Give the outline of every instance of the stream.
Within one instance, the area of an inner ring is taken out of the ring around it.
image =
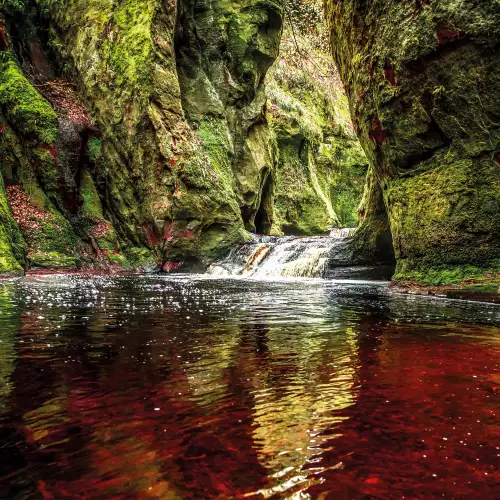
[[[498,498],[500,494],[498,408],[500,332],[500,305],[394,294],[384,282],[336,281],[317,279],[264,279],[195,275],[108,277],[76,275],[53,275],[0,282],[0,497],[9,499],[212,498],[316,498],[320,499],[405,498]]]

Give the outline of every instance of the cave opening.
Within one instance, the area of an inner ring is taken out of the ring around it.
[[[263,187],[261,197],[260,205],[255,216],[254,223],[256,233],[268,235],[270,232],[272,225],[273,201],[272,176],[268,175]]]

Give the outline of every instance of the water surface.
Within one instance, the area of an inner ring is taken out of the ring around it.
[[[500,329],[500,307],[496,305],[394,295],[383,284],[340,283],[318,280],[263,281],[198,277],[120,277],[48,276],[0,283],[0,497],[5,498],[87,499],[186,498],[307,498],[330,499],[384,498],[496,498],[500,497],[498,408]]]

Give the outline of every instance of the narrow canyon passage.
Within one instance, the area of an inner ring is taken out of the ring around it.
[[[0,0],[0,500],[121,499],[293,500],[500,499],[498,400],[500,347],[500,2],[489,0]]]

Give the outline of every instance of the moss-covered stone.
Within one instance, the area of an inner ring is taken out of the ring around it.
[[[18,261],[23,264],[25,251],[28,266],[37,267],[76,267],[80,261],[77,254],[78,238],[71,224],[58,210],[41,187],[37,177],[46,180],[50,179],[54,160],[49,152],[36,146],[38,143],[36,139],[24,140],[24,132],[16,131],[0,112],[0,125],[4,129],[0,137],[0,174],[9,180],[9,185],[7,190],[9,203],[5,207],[3,226],[15,242],[25,241],[26,247],[22,244],[16,252]],[[14,225],[8,223],[9,216],[15,220]],[[0,101],[1,110],[8,109],[8,105],[4,108]],[[53,184],[51,189],[56,190],[58,186]],[[19,228],[23,236],[18,236]],[[26,80],[25,85],[31,85]]]
[[[33,267],[77,267],[81,261],[77,251],[82,245],[67,217],[64,207],[66,191],[59,153],[60,129],[58,117],[53,107],[37,90],[24,74],[18,61],[15,49],[9,36],[8,28],[15,19],[4,20],[3,29],[5,43],[0,52],[0,152],[0,171],[8,183],[7,191],[8,205],[14,219],[22,232],[26,246],[24,250],[27,258],[27,265]],[[31,21],[31,14],[15,18],[16,28],[20,34]],[[16,230],[11,227],[12,238],[17,239]],[[28,37],[25,45],[30,45],[32,39]],[[18,260],[24,263],[24,254]]]
[[[266,84],[270,122],[276,135],[279,154],[279,160],[275,176],[276,217],[274,228],[276,233],[308,235],[326,233],[331,227],[356,226],[359,220],[357,209],[363,190],[363,184],[367,168],[367,160],[354,133],[350,119],[347,99],[330,56],[320,47],[310,46],[306,57],[296,45],[297,37],[287,29],[282,37],[280,57],[271,70]]]
[[[496,262],[500,255],[500,168],[500,107],[497,97],[500,80],[500,5],[494,0],[471,2],[463,0],[430,0],[426,2],[408,2],[378,0],[366,2],[328,0],[326,5],[335,59],[348,93],[354,123],[383,192],[398,262],[396,277],[399,281],[409,279],[423,282],[454,283],[476,278],[478,274],[491,277],[498,273]]]
[[[95,165],[89,172],[100,198],[102,215],[116,230],[118,239],[128,246],[145,247],[165,255],[165,259],[177,257],[205,259],[244,238],[243,223],[240,208],[243,204],[233,168],[241,163],[235,159],[238,154],[247,165],[257,156],[249,141],[238,139],[238,123],[243,123],[243,136],[262,113],[264,97],[256,97],[263,75],[276,56],[280,29],[279,4],[250,1],[213,4],[214,18],[203,14],[188,1],[179,2],[179,16],[176,3],[153,0],[129,1],[76,0],[67,4],[52,0],[35,0],[37,5],[50,24],[50,44],[61,65],[77,84],[100,129],[100,137],[90,139],[88,151],[89,161]],[[206,106],[214,88],[224,95],[225,110],[205,116],[203,109],[195,118],[192,112],[197,105]],[[81,193],[85,217],[97,217],[99,210],[95,196],[85,186]],[[218,61],[210,66],[215,69],[207,77],[198,61],[207,61],[216,54]],[[185,69],[179,56],[182,93],[179,86],[175,50],[180,54],[187,50]],[[218,32],[227,38],[223,50],[211,42]],[[206,35],[206,44],[191,43],[194,23],[200,39]],[[186,107],[192,124],[199,129],[199,135],[190,128],[184,117],[183,102]],[[231,135],[229,150],[219,141],[221,132]],[[175,234],[185,232],[189,237],[164,238],[172,226]],[[199,77],[212,85],[198,85],[198,76],[192,77],[194,69]],[[177,29],[177,50],[173,45]]]
[[[194,1],[186,0],[180,3],[179,20],[177,28],[176,47],[182,103],[190,123],[199,133],[207,159],[221,177],[221,181],[231,191],[246,228],[251,231],[270,232],[273,218],[272,185],[276,160],[274,139],[264,112],[266,97],[263,84],[266,73],[278,54],[282,23],[282,4],[273,0],[260,1],[226,2],[216,0],[201,7]],[[241,230],[228,229],[227,234],[242,234]]]
[[[349,243],[349,247],[352,253],[351,260],[353,264],[386,265],[394,266],[395,262],[394,250],[388,216],[384,200],[382,191],[373,169],[370,167],[367,173],[364,188],[363,196],[358,208],[360,223]]]
[[[0,170],[0,275],[7,273],[17,273],[23,270],[25,259],[25,251],[23,238],[19,229],[15,221],[12,216],[10,208],[7,199],[2,174]]]
[[[0,105],[9,123],[24,135],[31,136],[48,145],[53,145],[58,137],[58,123],[56,114],[48,102],[40,96],[23,74],[17,62],[10,51],[2,51],[0,61]]]

